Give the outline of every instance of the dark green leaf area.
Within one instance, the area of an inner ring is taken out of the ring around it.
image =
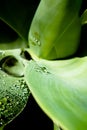
[[[0,19],[0,49],[2,50],[13,49],[22,48],[26,48],[27,46],[27,45],[26,41],[21,38],[20,39],[20,35],[19,37],[18,35],[14,30],[11,26],[10,28],[10,25],[7,24]]]
[[[11,42],[17,39],[18,37],[17,33],[5,23],[1,20],[0,21],[0,44],[3,43],[1,44],[6,43],[8,43],[9,46],[9,42]]]
[[[34,1],[36,0],[27,0],[23,1],[19,0],[3,0],[5,1],[0,1],[0,18],[4,21],[18,33],[21,37],[27,41],[29,28],[33,17],[37,7],[40,0]]]
[[[12,77],[8,75],[4,72],[0,70],[0,127],[7,124],[8,123],[14,119],[24,108],[27,102],[29,95],[29,91],[28,87],[25,82],[23,78],[18,78]]]

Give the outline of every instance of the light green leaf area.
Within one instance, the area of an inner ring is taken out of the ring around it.
[[[25,82],[24,78],[18,77],[19,78],[11,76],[6,73],[1,69],[0,72],[0,127],[1,129],[3,125],[4,126],[8,123],[10,122],[22,112],[26,105],[28,100],[29,95],[29,91],[28,87]]]
[[[53,61],[41,60],[37,60],[35,61],[31,60],[26,68],[25,74],[25,78],[30,90],[37,102],[45,113],[50,117],[57,126],[59,126],[65,130],[86,130],[87,128],[87,57],[83,57],[85,58],[76,58],[65,60]]]

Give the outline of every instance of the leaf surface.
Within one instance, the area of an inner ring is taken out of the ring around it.
[[[28,66],[26,68],[25,75],[26,81],[30,89],[30,90],[37,102],[43,110],[53,121],[57,126],[59,126],[65,130],[86,130],[87,128],[87,72],[87,57],[83,57],[85,58],[75,58],[67,60],[57,61],[50,61],[44,60],[30,61]]]
[[[79,12],[82,0],[54,0],[56,1],[51,0],[45,1],[47,0],[41,0],[32,22],[31,25],[29,32],[29,43],[31,51],[36,55],[41,58],[48,59],[55,59],[68,57],[74,54],[77,50],[79,43],[81,28],[81,23],[79,15]]]
[[[25,107],[27,103],[29,95],[29,91],[28,87],[25,82],[24,78],[19,78],[11,76],[7,74],[1,70],[0,71],[0,127],[5,125],[12,121],[12,120],[20,114]]]
[[[20,114],[25,107],[27,103],[30,93],[29,89],[25,81],[24,76],[24,65],[22,61],[21,62],[20,54],[21,50],[9,50],[7,51],[0,51],[0,128],[6,125],[6,124],[10,122],[16,117]]]

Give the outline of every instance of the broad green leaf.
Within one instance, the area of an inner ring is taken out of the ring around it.
[[[37,59],[36,61],[31,60],[26,68],[25,74],[25,78],[30,90],[33,95],[35,99],[42,109],[53,121],[57,126],[59,126],[65,130],[86,130],[87,128],[87,57],[83,57],[85,58],[75,58],[66,60],[50,61]]]
[[[39,2],[39,0],[37,0],[37,2],[33,0],[27,0],[23,1],[19,0],[6,0],[4,1],[0,1],[0,19],[7,23],[8,25],[9,26],[19,34],[17,35],[20,35],[23,39],[27,41],[28,37],[28,33],[31,22],[37,7]]]
[[[29,95],[29,91],[28,87],[25,82],[24,78],[19,78],[13,77],[7,74],[1,70],[0,71],[0,127],[4,126],[8,123],[10,122],[22,112],[26,105],[28,100]]]
[[[36,55],[41,58],[48,59],[53,59],[64,58],[73,55],[76,51],[77,50],[80,38],[81,26],[81,20],[79,15],[79,11],[81,7],[82,0],[54,0],[56,1],[50,0],[41,0],[41,1],[34,17],[30,28],[29,34],[29,38],[28,38],[31,51]]]

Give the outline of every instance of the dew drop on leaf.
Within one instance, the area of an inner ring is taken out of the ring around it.
[[[50,73],[47,69],[46,67],[35,67],[35,69],[38,73],[39,72],[47,74],[51,74]]]
[[[40,36],[39,36],[38,32],[36,32],[32,35],[31,33],[31,36],[29,40],[30,40],[30,42],[32,45],[41,46]]]

